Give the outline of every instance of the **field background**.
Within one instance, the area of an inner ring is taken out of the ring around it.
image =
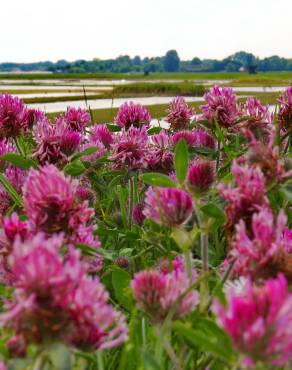
[[[153,118],[159,119],[164,118],[168,103],[173,97],[178,95],[190,97],[188,103],[197,109],[202,105],[204,92],[215,84],[233,87],[241,102],[248,96],[256,96],[265,104],[276,105],[278,96],[281,90],[292,83],[292,72],[270,72],[253,74],[239,73],[222,73],[153,73],[147,76],[140,74],[116,74],[110,73],[88,74],[37,73],[21,74],[0,74],[0,93],[8,93],[20,96],[29,106],[45,110],[49,116],[53,117],[75,102],[77,106],[81,105],[91,110],[92,118],[95,122],[111,122],[116,114],[120,99],[149,98],[145,102]],[[161,104],[157,97],[166,97]],[[61,102],[65,104],[55,104]]]

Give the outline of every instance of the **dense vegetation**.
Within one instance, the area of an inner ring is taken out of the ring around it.
[[[111,124],[96,124],[93,115],[82,109],[71,108],[54,118],[28,107],[16,97],[0,94],[0,363],[1,370],[78,370],[239,370],[249,368],[260,370],[290,370],[292,363],[292,228],[292,164],[292,87],[286,89],[278,99],[279,106],[275,113],[253,96],[239,102],[232,89],[215,86],[204,95],[205,102],[196,110],[181,97],[173,99],[166,112],[167,129],[152,126],[150,112],[141,105],[127,102],[119,108]]]
[[[177,95],[186,96],[202,96],[205,92],[205,87],[201,85],[196,85],[193,83],[173,83],[169,82],[151,83],[144,83],[133,83],[119,86],[115,86],[113,90],[110,94],[114,94],[116,96],[137,96],[141,95],[146,96],[150,95],[159,96],[173,96]]]
[[[127,55],[117,57],[116,59],[102,60],[97,58],[90,61],[82,60],[71,62],[65,60],[61,60],[55,63],[49,61],[34,63],[0,63],[0,71],[5,72],[16,71],[16,70],[25,72],[34,71],[46,71],[64,73],[142,73],[148,75],[149,73],[160,72],[218,72],[222,71],[235,72],[242,70],[246,71],[250,73],[271,71],[292,71],[292,59],[288,59],[282,58],[277,55],[261,59],[256,57],[252,54],[241,51],[221,60],[209,59],[200,59],[195,57],[191,60],[181,60],[175,50],[170,50],[163,57],[141,58],[138,56],[132,58]]]

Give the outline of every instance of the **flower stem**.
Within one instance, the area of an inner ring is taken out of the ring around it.
[[[217,150],[218,150],[216,161],[216,172],[218,171],[220,163],[220,154],[221,146],[219,138],[218,141],[218,146]]]
[[[186,268],[190,282],[191,284],[192,273],[192,269],[191,254],[189,250],[187,250],[184,252]]]
[[[208,255],[208,235],[209,234],[204,231],[204,223],[201,217],[200,212],[195,201],[193,201],[195,210],[197,216],[198,224],[201,230],[200,242],[201,246],[202,271],[202,277],[203,277],[202,281],[200,285],[200,304],[201,312],[205,310],[208,304],[209,300],[209,296],[208,273],[209,268]]]
[[[96,353],[98,366],[98,370],[104,370],[104,366],[103,355],[102,351],[98,350]]]
[[[26,156],[19,142],[18,138],[15,138],[14,141],[18,151],[21,156],[26,157]]]
[[[130,230],[132,227],[133,209],[134,203],[134,181],[133,177],[130,177],[129,182],[129,224]]]
[[[204,232],[202,232],[201,235],[201,252],[202,260],[203,272],[208,272],[208,238],[208,234]]]
[[[176,355],[170,343],[166,337],[164,337],[163,340],[163,345],[169,357],[172,362],[173,365],[176,370],[182,370],[182,368],[180,364],[179,360]]]
[[[204,226],[203,223],[203,221],[200,214],[200,211],[197,206],[196,201],[193,202],[199,226],[201,230],[201,236],[200,240],[201,246],[201,256],[202,260],[203,272],[208,272],[208,234],[204,231],[202,230]]]

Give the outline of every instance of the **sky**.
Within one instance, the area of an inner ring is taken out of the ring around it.
[[[181,59],[192,59],[192,57],[221,59],[237,51],[244,50],[262,58],[276,54],[285,57],[292,57],[292,31],[291,26],[292,0],[45,0],[0,0],[0,62],[28,62],[65,59],[70,61],[78,59],[114,58],[120,55],[161,56],[169,49],[176,49]]]

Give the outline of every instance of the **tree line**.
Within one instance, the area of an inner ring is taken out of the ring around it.
[[[282,58],[276,55],[261,59],[250,53],[241,51],[231,55],[221,60],[213,59],[202,59],[195,57],[190,60],[181,60],[176,50],[170,50],[162,57],[143,58],[136,56],[132,58],[127,55],[120,56],[114,59],[103,60],[96,58],[90,61],[84,60],[78,60],[71,62],[64,60],[60,60],[54,63],[49,61],[32,63],[0,63],[0,72],[6,72],[21,71],[25,72],[38,71],[44,71],[66,73],[96,73],[100,72],[107,73],[142,73],[146,75],[156,72],[232,72],[244,71],[250,73],[270,71],[292,71],[292,59]]]

